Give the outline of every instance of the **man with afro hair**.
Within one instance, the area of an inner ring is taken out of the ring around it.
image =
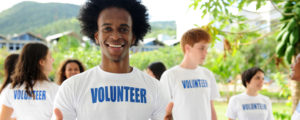
[[[79,19],[81,23],[82,33],[87,36],[100,46],[102,59],[100,65],[97,66],[80,74],[71,77],[62,84],[55,99],[54,106],[54,112],[56,116],[53,116],[53,119],[76,120],[97,120],[146,120],[150,119],[155,120],[162,120],[165,114],[165,109],[169,101],[167,94],[162,88],[159,82],[145,73],[129,65],[129,48],[143,38],[150,28],[148,21],[148,15],[145,6],[140,3],[140,1],[132,0],[88,0],[85,5],[81,8]]]

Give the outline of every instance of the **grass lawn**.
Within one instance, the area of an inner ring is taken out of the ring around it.
[[[227,108],[227,103],[225,102],[214,102],[215,107],[217,114],[218,120],[228,120],[228,119],[225,115]],[[275,112],[286,113],[287,113],[287,114],[291,112],[291,107],[286,105],[285,103],[273,103],[272,106],[273,113]],[[280,118],[275,119],[277,118],[274,115],[275,120],[280,120]]]

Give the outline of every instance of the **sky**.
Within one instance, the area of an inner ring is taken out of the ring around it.
[[[178,9],[183,7],[182,5],[182,1],[189,1],[187,0],[142,0],[142,2],[147,8],[149,13],[150,19],[150,21],[164,21],[175,20],[176,18],[176,14],[183,9]],[[53,2],[62,3],[69,3],[73,4],[80,5],[84,4],[86,0],[1,0],[0,3],[0,12],[13,6],[14,5],[23,1],[33,1],[43,3]]]

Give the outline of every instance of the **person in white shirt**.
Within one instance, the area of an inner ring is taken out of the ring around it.
[[[15,67],[16,64],[18,60],[19,54],[9,54],[11,55],[7,56],[4,62],[4,71],[5,75],[4,76],[4,80],[0,88],[0,93],[2,93],[2,92],[6,87],[6,86],[12,82],[11,77],[14,71]]]
[[[242,83],[246,88],[246,92],[231,97],[228,106],[227,110],[226,115],[229,119],[230,120],[236,120],[234,119],[243,120],[274,120],[272,110],[272,104],[269,98],[258,93],[258,91],[262,88],[264,80],[264,71],[257,67],[254,67],[247,70],[242,73]]]
[[[48,80],[48,76],[52,68],[52,64],[54,60],[51,55],[50,51],[46,45],[39,43],[29,43],[24,46],[22,50],[15,68],[14,74],[12,76],[12,83],[8,85],[6,89],[2,93],[2,109],[0,115],[0,120],[9,120],[13,112],[17,120],[46,120],[51,118],[54,98],[58,89],[58,85]]]
[[[162,120],[165,114],[165,110],[169,100],[165,91],[163,91],[160,83],[149,75],[129,65],[129,48],[133,45],[137,44],[140,39],[141,41],[150,28],[148,17],[145,6],[136,0],[88,0],[81,10],[79,17],[79,21],[81,22],[82,32],[100,46],[102,59],[101,64],[82,73],[73,76],[62,84],[55,99],[54,110],[56,114],[52,119],[63,120],[75,120],[73,119],[82,120],[145,120],[149,119],[156,120]]]
[[[216,120],[217,118],[216,113],[214,107],[213,101],[220,96],[217,86],[216,81],[212,72],[204,67],[201,66],[205,60],[208,48],[210,44],[211,38],[209,34],[205,31],[199,28],[195,28],[186,32],[182,37],[180,44],[182,49],[184,53],[184,58],[180,65],[174,67],[164,72],[162,76],[160,81],[163,85],[164,89],[168,92],[169,98],[171,98],[174,104],[173,108],[172,113],[174,120]]]
[[[13,54],[15,53],[11,54],[8,56],[6,58],[4,62],[4,71],[5,75],[4,76],[4,80],[0,88],[0,100],[1,100],[3,99],[1,99],[3,94],[1,94],[3,90],[4,91],[5,89],[9,89],[6,87],[12,82],[11,77],[14,71],[15,67],[16,64],[18,60],[19,54]],[[14,114],[12,114],[11,118],[13,118],[10,120],[15,120]],[[0,104],[2,104],[2,101],[1,102]],[[1,105],[0,108],[1,110]]]
[[[299,53],[296,57],[294,64],[292,64],[291,69],[292,67],[292,71],[290,76],[292,80],[298,81],[299,83],[300,79],[300,55]],[[294,112],[291,119],[294,120],[300,120],[300,105],[298,102],[298,104],[295,111]]]

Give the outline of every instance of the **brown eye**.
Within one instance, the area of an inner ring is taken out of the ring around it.
[[[113,31],[112,30],[112,28],[110,27],[106,27],[102,30],[105,32]]]
[[[128,28],[120,28],[120,32],[123,33],[125,33],[129,31]]]

